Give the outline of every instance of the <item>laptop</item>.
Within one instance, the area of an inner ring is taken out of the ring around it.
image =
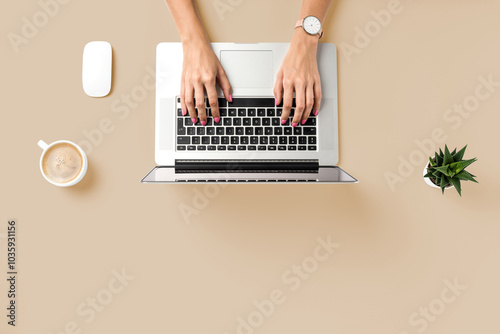
[[[204,127],[199,122],[192,124],[189,114],[182,116],[179,94],[181,78],[183,55],[181,43],[161,43],[157,46],[156,55],[155,160],[157,165],[142,179],[142,183],[178,183],[211,182],[263,183],[280,182],[311,183],[357,183],[356,179],[337,166],[339,156],[337,94],[337,58],[335,45],[321,42],[318,47],[318,64],[322,86],[321,108],[317,116],[311,115],[305,124],[292,128],[293,108],[288,122],[282,126],[280,121],[282,106],[275,106],[273,91],[276,74],[289,47],[289,43],[260,43],[254,44],[212,43],[212,48],[219,59],[231,83],[233,102],[227,102],[218,86],[220,119],[218,124],[213,121],[207,98],[207,123]]]

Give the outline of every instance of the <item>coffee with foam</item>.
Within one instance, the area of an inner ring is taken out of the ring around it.
[[[75,179],[81,172],[83,165],[83,157],[77,148],[70,144],[66,143],[59,143],[48,149],[43,158],[42,163],[42,168],[45,175],[52,181],[58,183],[66,183]]]

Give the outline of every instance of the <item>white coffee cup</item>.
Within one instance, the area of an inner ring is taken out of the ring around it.
[[[88,165],[87,157],[84,151],[76,144],[70,141],[62,140],[56,141],[50,144],[45,143],[43,140],[39,140],[38,145],[43,151],[40,160],[40,169],[42,174],[47,181],[52,184],[59,187],[67,187],[72,186],[76,184],[81,181],[86,173]],[[43,166],[44,159],[46,154],[55,146],[62,144],[66,144],[71,146],[76,149],[80,153],[81,157],[81,167],[77,175],[69,181],[65,182],[58,182],[51,180],[45,172]]]

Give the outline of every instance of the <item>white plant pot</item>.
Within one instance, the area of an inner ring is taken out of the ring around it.
[[[424,180],[426,184],[430,186],[435,188],[439,188],[440,190],[440,187],[434,184],[428,177],[424,177]],[[423,176],[425,176],[427,173],[427,169],[429,165],[428,163],[424,168],[423,172]],[[445,189],[448,189],[453,187],[454,186],[450,184],[449,186],[445,187]]]

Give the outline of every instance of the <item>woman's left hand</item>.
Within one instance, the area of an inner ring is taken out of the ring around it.
[[[309,35],[302,29],[296,29],[288,51],[277,74],[276,82],[274,88],[274,93],[277,106],[283,101],[283,108],[281,118],[281,123],[285,124],[288,119],[293,102],[293,94],[295,91],[295,110],[292,122],[293,127],[297,126],[299,122],[304,125],[312,111],[316,116],[320,108],[321,98],[321,83],[316,60],[318,39],[318,35]]]

